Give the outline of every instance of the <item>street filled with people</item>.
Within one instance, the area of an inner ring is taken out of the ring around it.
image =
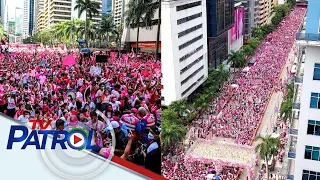
[[[202,138],[208,140],[214,140],[216,137],[233,139],[236,144],[243,145],[251,145],[252,141],[261,122],[266,107],[270,98],[270,94],[273,88],[280,89],[286,86],[279,77],[286,62],[295,40],[296,33],[305,15],[306,8],[300,7],[294,7],[292,11],[283,20],[273,32],[269,34],[267,39],[263,40],[253,56],[255,57],[256,61],[250,68],[248,72],[243,72],[239,70],[233,74],[230,80],[224,84],[219,97],[213,103],[213,105],[200,115],[200,118],[193,122],[189,132],[191,139]],[[200,162],[194,161],[195,165],[187,166],[189,160],[185,160],[185,149],[177,148],[167,155],[163,155],[162,170],[164,176],[170,179],[205,179],[204,177],[209,174],[213,174],[212,172],[221,179],[229,179],[230,175],[234,180],[239,171],[235,170],[230,171],[216,170],[206,162]],[[281,151],[283,151],[283,146],[286,140],[286,135],[281,133]],[[205,149],[200,152],[212,152],[208,149]],[[281,154],[278,159],[282,159]],[[211,167],[209,172],[207,167]],[[228,167],[222,167],[223,170]]]
[[[161,123],[161,83],[160,79],[161,73],[161,67],[160,60],[154,58],[154,54],[148,53],[130,53],[118,55],[118,52],[101,52],[93,53],[89,52],[81,53],[76,49],[36,47],[31,45],[24,48],[11,48],[10,52],[5,52],[0,55],[0,112],[5,114],[23,123],[28,123],[28,120],[33,119],[51,123],[50,128],[54,130],[67,130],[73,127],[78,127],[94,131],[94,145],[100,146],[95,152],[108,158],[113,154],[159,174],[161,173],[161,145],[160,141]],[[96,62],[96,54],[103,55],[105,62]],[[112,144],[112,135],[114,135],[116,144]]]

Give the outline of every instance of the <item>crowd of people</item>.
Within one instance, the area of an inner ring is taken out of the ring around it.
[[[289,15],[285,17],[283,21],[278,26],[275,31],[270,34],[268,39],[265,39],[257,49],[254,55],[256,62],[250,68],[248,72],[237,72],[233,74],[231,80],[225,83],[221,91],[220,97],[213,102],[213,106],[209,107],[207,111],[203,112],[198,120],[193,122],[190,133],[191,139],[202,138],[209,140],[219,137],[231,138],[235,140],[235,144],[250,145],[256,130],[264,113],[264,110],[269,100],[272,89],[282,84],[278,78],[280,73],[286,62],[289,53],[292,48],[295,39],[295,35],[304,17],[306,10],[305,8],[295,7]],[[205,179],[205,176],[210,173],[203,162],[194,162],[196,165],[187,166],[188,161],[184,158],[185,150],[177,147],[175,151],[167,155],[163,156],[162,168],[162,172],[164,176],[170,179]],[[223,172],[216,174],[220,179],[224,179],[225,175]],[[235,179],[238,172],[234,171],[230,173],[234,176],[230,179]],[[231,88],[234,83],[236,88]]]
[[[100,147],[96,152],[106,157],[112,156],[112,145],[114,149],[114,155],[130,161],[138,165],[143,166],[158,174],[161,174],[161,145],[160,141],[161,125],[161,102],[160,98],[161,88],[161,68],[160,60],[155,59],[154,55],[149,53],[129,53],[120,55],[116,52],[106,53],[98,52],[99,55],[105,55],[105,62],[97,62],[94,53],[79,53],[76,49],[71,50],[56,48],[48,48],[38,47],[26,49],[12,49],[0,54],[0,112],[5,114],[23,123],[27,123],[29,119],[34,119],[52,123],[50,128],[56,130],[66,130],[72,127],[81,127],[87,130],[94,130],[95,144]],[[65,58],[71,56],[76,61],[73,65],[64,65]],[[115,136],[115,144],[110,144],[113,131]],[[108,125],[112,127],[114,131]]]
[[[295,35],[301,23],[306,11],[306,8],[296,7],[279,25],[275,31],[268,36],[272,38],[271,39],[263,41],[254,54],[256,61],[247,73],[239,72],[235,73],[230,81],[224,84],[219,100],[216,103],[216,107],[212,107],[199,118],[198,122],[194,122],[199,126],[195,128],[199,135],[198,137],[207,139],[209,136],[230,138],[235,139],[235,142],[239,144],[249,145],[252,139],[260,121],[264,113],[264,110],[269,100],[270,93],[273,88],[279,84],[279,75],[286,62],[287,58],[295,39]],[[233,84],[239,85],[230,92],[230,86]],[[220,118],[216,115],[220,113]]]

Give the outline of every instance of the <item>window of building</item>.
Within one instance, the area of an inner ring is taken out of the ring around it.
[[[320,109],[320,93],[313,93],[312,91],[311,96],[310,108]]]
[[[181,5],[176,7],[176,11],[179,11],[187,9],[201,5],[201,1],[196,1],[198,2],[195,2],[187,4]]]
[[[179,50],[181,50],[187,47],[197,41],[203,38],[203,34],[202,34],[198,36],[183,44],[179,46]]]
[[[311,171],[307,170],[303,170],[302,180],[320,180],[320,172]]]
[[[308,125],[307,134],[311,135],[315,135],[320,136],[320,121],[312,120],[308,120]]]
[[[313,80],[320,80],[320,64],[316,63],[315,62],[314,69]]]
[[[181,86],[186,83],[186,82],[192,78],[204,68],[204,66],[202,66],[194,72],[181,82]]]
[[[180,75],[187,71],[189,69],[202,60],[203,60],[203,55],[201,56],[194,61],[190,64],[184,68],[180,71]]]
[[[181,62],[182,62],[187,59],[191,56],[196,53],[202,49],[203,49],[203,45],[200,46],[187,54],[183,56],[179,59],[180,61]]]
[[[195,86],[204,78],[204,75],[202,76],[195,82],[189,87],[184,91],[181,93],[181,96],[183,96]]]
[[[305,146],[305,157],[304,155],[305,159],[306,159],[318,161],[320,161],[320,149],[319,147],[311,146]]]
[[[183,18],[177,20],[177,25],[179,25],[192,20],[198,18],[202,16],[202,12],[196,14]]]
[[[202,23],[198,25],[191,28],[190,28],[178,33],[178,38],[182,37],[186,35],[199,29],[202,28]]]

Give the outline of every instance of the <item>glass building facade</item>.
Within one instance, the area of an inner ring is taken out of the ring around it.
[[[34,23],[34,0],[30,0],[29,11],[30,11],[29,14],[29,35],[32,35],[33,31]]]
[[[227,59],[228,54],[228,30],[233,27],[234,21],[234,0],[207,0],[207,24],[208,46],[208,59],[209,67],[217,68],[223,61]]]

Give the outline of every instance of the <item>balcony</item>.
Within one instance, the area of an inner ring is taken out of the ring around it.
[[[295,159],[296,155],[296,152],[288,152],[288,159]]]
[[[308,33],[299,32],[297,33],[296,34],[296,40],[300,40],[315,41],[320,41],[320,34],[316,34]]]
[[[287,178],[287,180],[294,180],[294,175],[288,175]]]
[[[303,82],[303,77],[297,76],[295,76],[294,81],[295,84],[302,84]]]
[[[292,109],[295,110],[300,110],[300,103],[293,103],[292,105]]]
[[[289,134],[292,135],[297,136],[298,134],[298,129],[289,129]]]

